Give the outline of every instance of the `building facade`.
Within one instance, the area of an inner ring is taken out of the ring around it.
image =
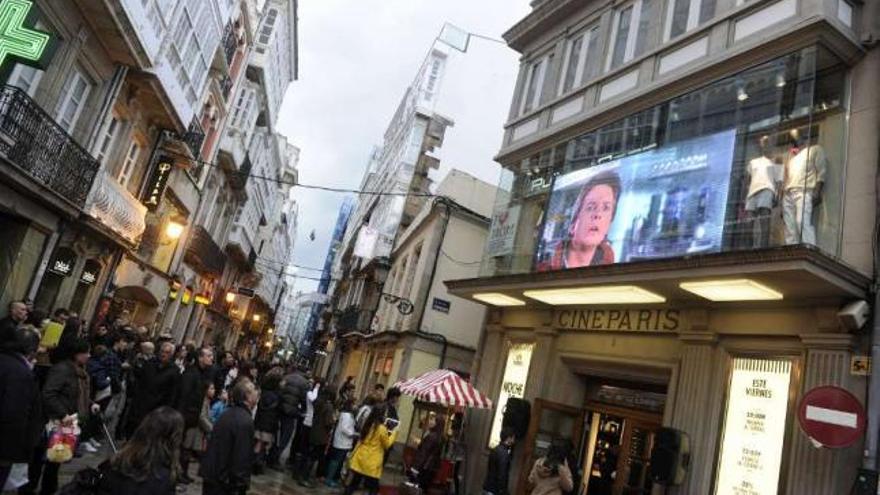
[[[261,42],[261,47],[292,54],[279,69],[281,76],[269,65],[273,105],[280,105],[281,82],[295,79],[296,1],[281,1],[264,5],[234,0],[201,0],[193,2],[161,2],[72,0],[60,2],[33,2],[34,28],[50,35],[55,54],[42,63],[8,65],[5,107],[9,142],[4,168],[3,221],[10,238],[0,282],[3,305],[15,299],[30,299],[38,311],[45,313],[66,307],[94,325],[119,318],[157,333],[168,332],[179,340],[202,340],[217,324],[201,324],[227,273],[225,246],[235,215],[246,204],[244,160],[234,169],[226,168],[219,155],[221,140],[239,108],[233,98],[261,80],[258,61],[252,63],[251,46]],[[259,116],[279,111],[265,106],[262,88],[258,102],[248,109],[254,113],[233,123],[253,135]],[[280,34],[258,39],[257,33],[272,5],[285,7],[285,15],[274,17]],[[280,179],[292,183],[290,151],[283,146],[275,156]],[[274,220],[295,224],[295,209],[287,206]],[[290,255],[291,237],[273,224],[271,230],[285,238],[280,248]]]
[[[851,358],[868,352],[869,337],[837,316],[844,306],[870,301],[875,259],[873,243],[880,95],[869,84],[880,65],[875,8],[847,2],[646,0],[612,3],[546,0],[533,2],[533,11],[504,35],[510,46],[522,53],[522,66],[498,159],[504,170],[480,277],[446,282],[453,294],[488,305],[490,313],[474,370],[477,386],[498,401],[492,414],[472,414],[471,460],[481,467],[488,447],[496,443],[505,404],[510,396],[530,400],[533,418],[516,453],[511,487],[526,494],[528,470],[554,437],[570,438],[576,446],[584,493],[845,493],[853,485],[864,441],[840,449],[816,448],[798,426],[797,407],[808,390],[827,385],[844,388],[864,403],[868,380],[850,369]],[[665,491],[650,478],[650,449],[661,426],[677,429],[689,437],[691,466],[682,483]],[[480,484],[478,468],[469,481],[473,491]]]

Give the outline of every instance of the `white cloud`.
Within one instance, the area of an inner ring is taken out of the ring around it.
[[[372,145],[378,144],[405,90],[412,81],[428,49],[446,21],[472,32],[497,38],[529,11],[527,0],[299,0],[299,80],[290,85],[277,127],[302,149],[300,175],[301,183],[358,188]],[[474,38],[467,54],[454,53],[442,86],[437,110],[457,122],[448,132],[442,151],[441,176],[453,167],[463,169],[494,185],[500,168],[491,159],[499,149],[518,68],[518,54],[503,45]],[[300,205],[299,233],[295,249],[295,263],[311,267],[322,267],[342,195],[298,188],[293,191]],[[299,279],[295,290],[310,290],[318,283]],[[318,236],[314,242],[307,238],[313,228]],[[314,271],[299,271],[304,276],[319,276]]]

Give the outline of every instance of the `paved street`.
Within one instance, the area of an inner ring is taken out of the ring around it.
[[[307,489],[294,482],[289,472],[283,472],[267,469],[263,475],[252,477],[251,491],[247,492],[252,495],[275,495],[279,494],[292,495],[306,494],[315,495],[334,495],[342,493],[342,489],[331,489],[322,485],[313,489]],[[69,482],[77,471],[89,466],[94,467],[100,464],[109,455],[109,450],[105,445],[97,454],[85,454],[81,457],[62,467],[59,479],[61,486]],[[197,465],[192,465],[190,469],[190,476],[196,479],[196,482],[188,486],[185,492],[179,492],[189,495],[201,495],[201,479],[193,474],[197,472]],[[383,495],[390,495],[395,493],[387,487],[396,486],[400,479],[395,473],[389,472],[383,480],[383,485],[388,486],[382,490]]]

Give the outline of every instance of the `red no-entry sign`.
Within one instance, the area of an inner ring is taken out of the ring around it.
[[[803,431],[815,442],[825,447],[832,448],[843,448],[852,445],[863,435],[865,429],[866,417],[864,408],[857,398],[848,391],[842,388],[830,386],[824,386],[812,389],[805,394],[801,401],[798,412],[798,420]]]

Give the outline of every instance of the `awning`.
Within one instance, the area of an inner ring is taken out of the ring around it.
[[[492,401],[486,396],[453,371],[447,370],[434,370],[414,378],[400,382],[395,385],[404,394],[412,396],[421,401],[439,404],[447,406],[457,406],[488,409],[492,408]]]

